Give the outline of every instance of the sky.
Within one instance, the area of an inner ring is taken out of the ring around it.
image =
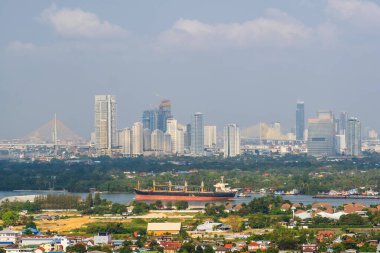
[[[378,111],[380,104],[380,0],[259,0],[255,1],[247,0],[188,0],[138,0],[134,1],[120,0],[105,1],[95,0],[36,1],[4,0],[0,2],[0,139],[19,138],[25,136],[57,115],[63,123],[87,139],[94,128],[94,96],[98,94],[116,94],[118,110],[118,128],[125,128],[140,120],[143,110],[155,107],[163,97],[171,99],[173,115],[183,124],[189,123],[194,112],[204,112],[206,124],[221,126],[235,122],[244,128],[261,122],[281,122],[283,129],[288,130],[295,125],[295,110],[297,98],[305,101],[306,118],[313,117],[318,109],[333,109],[338,115],[342,110],[359,118],[364,126],[380,130],[380,119]]]

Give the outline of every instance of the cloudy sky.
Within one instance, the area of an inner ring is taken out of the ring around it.
[[[305,100],[307,117],[312,117],[318,109],[330,109],[337,112],[345,111],[360,118],[365,126],[380,130],[380,14],[380,0],[322,0],[318,1],[300,0],[277,0],[247,1],[212,0],[102,1],[98,0],[78,1],[31,1],[0,1],[0,102],[1,112],[0,139],[22,137],[52,118],[54,113],[68,126],[83,136],[88,137],[93,128],[94,94],[113,94],[117,96],[118,106],[118,127],[124,128],[141,119],[142,110],[156,106],[163,97],[172,99],[174,116],[182,123],[189,122],[192,113],[200,111],[206,114],[206,123],[222,126],[227,123],[237,123],[243,127],[249,126],[261,121],[271,122],[280,121],[285,129],[294,126],[296,99]]]

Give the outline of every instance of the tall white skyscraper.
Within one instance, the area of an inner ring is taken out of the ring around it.
[[[168,120],[167,118],[166,129],[167,129],[166,133],[170,135],[171,139],[171,153],[176,154],[177,152],[177,120],[173,118],[169,118]]]
[[[361,122],[356,118],[352,117],[348,119],[347,124],[346,133],[346,137],[347,155],[354,156],[360,156],[361,154]]]
[[[141,122],[137,122],[133,124],[132,129],[132,155],[134,156],[138,156],[143,154],[143,125]]]
[[[191,127],[191,152],[193,156],[203,156],[204,154],[204,116],[202,113],[198,112],[193,115],[193,117]]]
[[[240,131],[238,125],[234,124],[230,124],[224,127],[224,156],[225,158],[230,157],[234,157],[238,155],[240,155]]]
[[[143,130],[143,147],[144,151],[150,151],[151,149],[151,130],[147,128]]]
[[[204,147],[209,148],[215,147],[216,145],[216,126],[204,126]]]
[[[116,122],[117,118],[116,111],[116,100],[115,96],[111,95],[95,95],[95,138],[96,140],[95,145],[98,154],[104,154],[111,155],[111,149],[117,145],[117,127]]]

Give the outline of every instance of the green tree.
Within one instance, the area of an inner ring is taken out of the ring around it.
[[[264,228],[269,226],[270,220],[266,215],[260,214],[257,214],[250,216],[248,219],[249,226],[252,228]]]
[[[35,222],[31,220],[27,221],[27,222],[24,227],[25,229],[30,228],[38,229],[37,228],[37,226]]]
[[[214,253],[214,250],[211,245],[206,245],[204,251],[204,253]]]
[[[365,224],[365,222],[363,218],[359,215],[355,213],[351,213],[353,214],[342,215],[339,220],[339,224],[344,225],[361,225]]]
[[[179,210],[186,210],[189,206],[187,201],[177,201],[176,200],[175,205],[178,211]]]
[[[166,208],[170,210],[173,208],[173,203],[170,201],[166,203]]]
[[[16,224],[19,219],[19,214],[17,212],[13,211],[7,211],[3,213],[2,212],[1,218],[3,221],[4,226],[16,225]]]
[[[93,202],[93,197],[91,191],[86,198],[85,203],[86,207],[89,208],[93,207],[94,203]]]
[[[201,246],[199,245],[198,245],[195,250],[195,253],[203,253],[203,250]]]
[[[132,251],[129,247],[123,246],[125,247],[120,248],[119,253],[132,253]]]
[[[85,245],[81,244],[76,244],[72,246],[68,246],[66,249],[66,252],[70,252],[83,253],[87,252]]]
[[[102,203],[101,199],[100,194],[99,192],[96,192],[94,196],[94,206],[98,206],[101,205],[101,201]]]

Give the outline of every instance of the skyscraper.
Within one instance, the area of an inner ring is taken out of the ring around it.
[[[142,121],[143,123],[143,127],[144,129],[148,129],[152,131],[158,128],[158,111],[157,109],[154,109],[150,110],[145,110],[143,113]]]
[[[132,155],[135,156],[139,156],[143,154],[143,125],[141,122],[137,122],[133,124],[132,129],[132,134],[131,132],[132,138]]]
[[[171,101],[167,99],[163,99],[165,100],[162,100],[159,106],[158,114],[158,118],[157,127],[159,129],[165,133],[167,129],[167,119],[171,117]]]
[[[308,155],[315,156],[331,156],[335,154],[335,132],[334,117],[332,111],[319,111],[317,114],[317,118],[312,118],[308,120],[308,142],[307,140]]]
[[[197,156],[202,156],[204,153],[204,116],[202,113],[198,112],[193,115],[193,116],[191,128],[191,151],[192,155]]]
[[[240,134],[239,127],[235,124],[230,124],[224,127],[224,156],[225,158],[230,157],[234,157],[238,155],[240,155]]]
[[[164,149],[164,134],[161,130],[157,129],[153,131],[152,130],[151,139],[151,149],[154,151],[158,152],[162,152]]]
[[[347,155],[354,156],[360,156],[361,154],[361,122],[356,118],[352,117],[350,118],[349,118],[347,122],[346,135],[346,139]]]
[[[116,112],[116,100],[115,96],[111,95],[95,95],[95,135],[96,141],[95,146],[99,155],[103,155],[105,154],[110,155],[112,148],[116,146],[117,138],[116,121],[117,117]]]
[[[305,124],[304,113],[304,102],[299,100],[298,102],[297,100],[296,113],[296,140],[303,141],[304,139]]]
[[[184,129],[184,148],[186,151],[190,151],[191,147],[191,124],[187,124],[186,127],[186,129]]]
[[[124,128],[126,129],[118,130],[118,145],[120,149],[122,154],[125,156],[130,156],[131,154],[131,129],[129,128]]]
[[[344,135],[346,134],[347,126],[347,122],[348,116],[346,112],[342,112],[340,115],[340,117],[338,123],[338,134]]]
[[[168,119],[167,120],[167,129],[166,133],[167,133],[170,135],[171,139],[171,152],[174,154],[178,153],[177,152],[177,131],[178,133],[177,126],[177,120],[173,119],[175,118],[170,118]]]
[[[204,126],[204,147],[209,148],[215,147],[216,145],[216,126]]]
[[[150,151],[151,149],[151,135],[152,131],[151,130],[146,128],[146,129],[143,130],[143,147],[144,151]]]

